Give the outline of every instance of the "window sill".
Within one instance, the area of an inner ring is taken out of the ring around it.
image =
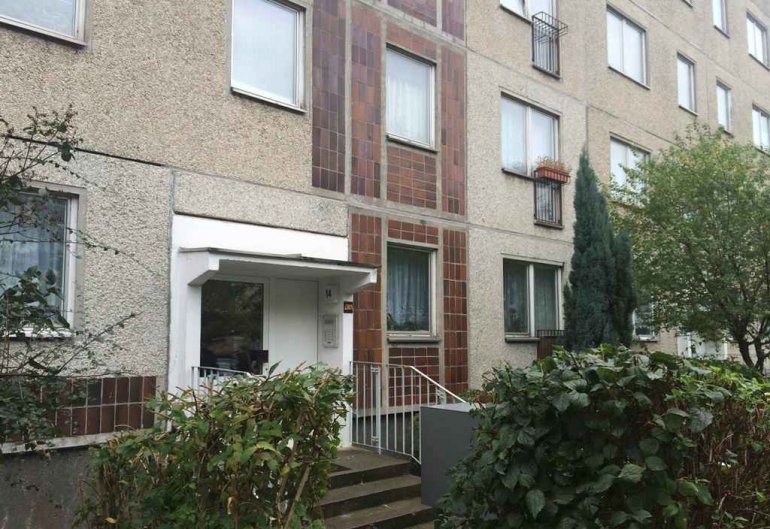
[[[753,54],[749,53],[749,55],[756,63],[760,65],[767,70],[770,70],[770,66],[767,64],[763,62],[755,56]]]
[[[559,81],[561,81],[561,76],[559,73],[555,73],[539,66],[533,63],[532,66],[536,71],[538,71],[543,74]]]
[[[514,170],[508,168],[502,167],[501,169],[503,173],[509,175],[513,176],[527,180],[534,181],[535,179],[533,176],[527,175]]]
[[[563,224],[559,223],[554,223],[546,221],[540,220],[535,219],[534,224],[545,228],[560,230],[563,230],[564,228]]]
[[[23,329],[20,333],[16,333],[8,335],[7,338],[14,342],[19,342],[28,340],[41,341],[61,341],[70,339],[75,337],[76,333],[70,329],[62,330],[49,330],[42,332],[36,333],[31,330]]]
[[[732,130],[728,129],[721,125],[719,125],[718,128],[719,132],[720,132],[732,138],[734,137]]]
[[[433,154],[438,154],[438,150],[432,146],[413,141],[389,134],[387,134],[387,138],[388,142],[390,142],[409,147],[423,151]]]
[[[506,334],[505,337],[505,343],[537,343],[541,340],[539,338],[531,336],[518,335],[514,335]]]
[[[0,25],[14,29],[18,29],[28,33],[54,40],[59,41],[64,44],[68,44],[79,48],[83,48],[87,46],[87,42],[78,37],[70,36],[53,31],[17,20],[0,17]]]
[[[729,33],[718,26],[714,25],[713,27],[720,33],[725,37],[729,39],[730,37]]]
[[[530,25],[531,25],[531,20],[522,14],[515,11],[507,7],[500,3],[499,6],[502,10],[508,14],[512,15],[522,21]]]
[[[267,97],[251,91],[238,88],[234,86],[231,86],[231,92],[235,95],[243,97],[263,103],[274,107],[291,111],[298,114],[307,114],[307,110],[305,108]]]
[[[633,78],[621,71],[611,66],[607,66],[610,71],[615,73],[630,81],[639,86],[647,90],[651,90],[650,86],[644,83]]]
[[[399,334],[388,334],[387,339],[388,343],[428,343],[435,344],[440,343],[441,339],[435,335]]]
[[[697,118],[699,116],[697,112],[694,110],[688,108],[679,104],[679,109],[680,109],[688,113]]]
[[[637,336],[633,339],[637,342],[642,343],[656,343],[659,341],[659,337],[655,336]]]

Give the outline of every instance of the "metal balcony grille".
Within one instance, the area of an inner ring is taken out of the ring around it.
[[[537,359],[543,359],[551,355],[555,347],[564,345],[564,331],[553,329],[551,330],[536,330],[536,337],[538,338],[537,353]]]
[[[562,184],[552,180],[544,178],[537,178],[535,181],[535,222],[541,224],[558,227],[562,227]]]
[[[560,37],[567,33],[568,26],[548,13],[540,12],[532,16],[532,59],[535,67],[555,76],[560,76]]]

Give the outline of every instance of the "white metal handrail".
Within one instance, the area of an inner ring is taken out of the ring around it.
[[[204,390],[209,391],[221,387],[224,382],[235,377],[250,377],[255,376],[250,373],[242,371],[202,366],[193,366],[191,369],[190,388],[194,390]]]
[[[414,366],[353,361],[351,365],[355,394],[351,417],[352,435],[352,443],[372,448],[380,452],[385,451],[409,456],[419,463],[422,451],[419,427],[419,415],[421,406],[467,402]]]

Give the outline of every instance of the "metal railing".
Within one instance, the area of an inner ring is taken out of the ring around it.
[[[224,382],[237,377],[252,377],[253,375],[247,372],[227,369],[198,366],[191,367],[190,389],[197,390],[210,391],[220,388]]]
[[[380,453],[384,451],[408,456],[419,463],[422,451],[419,427],[419,415],[421,406],[467,402],[413,366],[359,362],[353,361],[351,366],[355,395],[350,418],[353,444],[376,449]]]
[[[560,37],[567,32],[568,27],[558,19],[543,11],[532,16],[532,59],[534,66],[546,72],[556,76],[560,76]]]
[[[556,226],[562,226],[562,184],[552,180],[544,178],[537,178],[534,185],[535,191],[535,222]]]

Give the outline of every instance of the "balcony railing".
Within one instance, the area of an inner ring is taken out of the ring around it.
[[[532,16],[532,59],[535,67],[554,76],[560,76],[560,37],[567,33],[568,26],[548,13],[540,12]]]
[[[546,178],[537,178],[534,185],[535,191],[535,223],[556,227],[562,227],[562,183]]]
[[[564,345],[564,330],[551,329],[551,330],[536,330],[536,336],[539,340],[537,346],[537,359],[543,359],[551,355],[555,347]]]

